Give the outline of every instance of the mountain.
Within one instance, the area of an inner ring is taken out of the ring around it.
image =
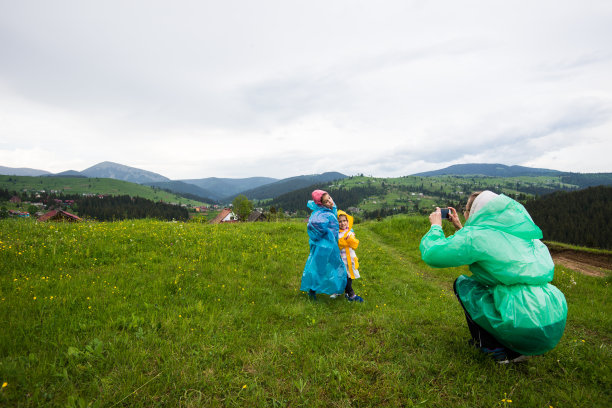
[[[27,176],[33,176],[33,177],[52,174],[51,173],[43,170],[34,169],[30,168],[15,168],[0,166],[0,174],[4,175]]]
[[[454,165],[438,170],[413,174],[413,176],[429,177],[433,176],[454,175],[476,175],[496,177],[511,177],[534,176],[559,175],[564,173],[556,170],[526,167],[513,165],[509,166],[501,164],[491,164],[483,163],[481,164],[462,164]]]
[[[192,184],[180,181],[169,181],[165,182],[143,183],[147,185],[176,193],[188,198],[206,202],[212,202],[216,201],[212,197],[217,195],[215,193]]]
[[[51,177],[87,177],[84,175],[80,172],[73,170],[68,170],[63,172],[49,175]]]
[[[326,173],[311,175],[305,175],[287,178],[266,185],[240,192],[250,199],[266,199],[273,198],[286,193],[303,188],[316,184],[325,183],[335,180],[343,179],[349,177],[341,173],[335,172],[326,172]]]
[[[211,177],[211,178],[180,180],[181,182],[192,184],[211,193],[208,197],[217,200],[228,198],[230,202],[239,193],[246,190],[255,188],[278,181],[278,179],[263,177],[254,177],[237,179],[227,178],[221,178]]]
[[[170,179],[156,173],[151,172],[111,162],[106,161],[95,165],[80,172],[86,177],[99,178],[108,178],[122,180],[140,184],[166,181],[170,181]]]

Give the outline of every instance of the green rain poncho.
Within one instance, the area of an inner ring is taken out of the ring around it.
[[[500,195],[487,203],[467,220],[464,227],[446,239],[441,227],[435,224],[421,240],[420,249],[424,262],[433,267],[453,267],[467,264],[473,276],[460,276],[456,283],[457,293],[468,313],[475,322],[507,347],[524,355],[539,355],[554,348],[563,335],[567,314],[567,305],[564,295],[554,286],[549,283],[553,280],[554,264],[547,248],[541,241],[542,233],[521,204],[504,195]]]

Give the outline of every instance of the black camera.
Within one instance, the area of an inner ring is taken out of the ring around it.
[[[450,219],[450,214],[451,210],[448,208],[441,208],[440,211],[441,211],[441,215],[442,219]]]

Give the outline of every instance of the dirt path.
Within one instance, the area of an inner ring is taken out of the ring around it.
[[[585,274],[591,276],[603,277],[606,275],[606,271],[612,271],[612,256],[601,254],[595,254],[567,249],[549,248],[554,262],[568,268]]]

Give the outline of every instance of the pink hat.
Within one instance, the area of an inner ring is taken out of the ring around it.
[[[324,194],[328,194],[326,191],[322,190],[314,190],[311,194],[315,204],[322,205],[321,199]]]

